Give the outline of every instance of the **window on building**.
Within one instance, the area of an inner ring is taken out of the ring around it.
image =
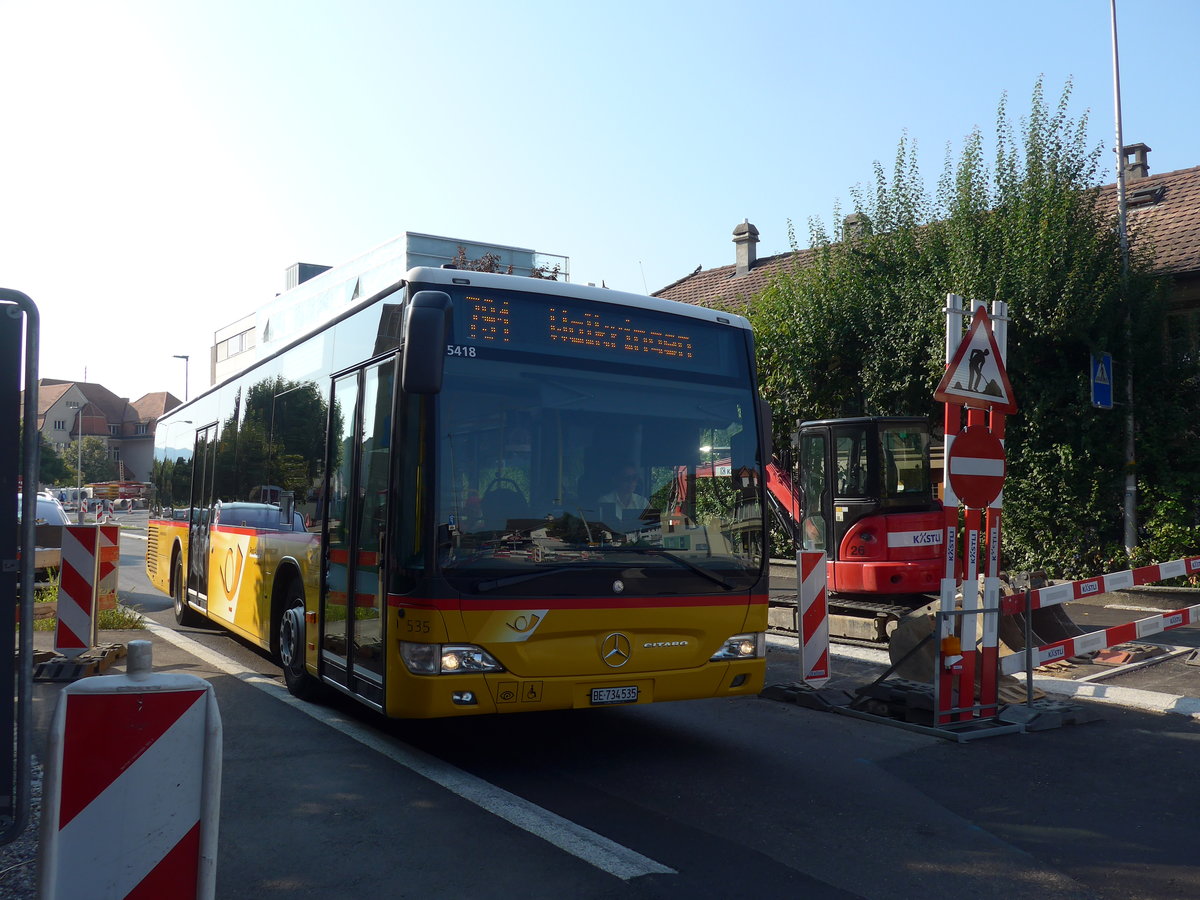
[[[53,425],[53,429],[59,431],[66,430],[66,420],[54,420]]]
[[[118,436],[119,434],[120,426],[109,424],[108,427],[108,432],[110,436]]]
[[[216,344],[216,361],[222,361],[251,349],[254,345],[253,340],[253,334],[251,329],[230,337]]]
[[[138,435],[144,435],[148,433],[148,425],[144,423],[140,423],[136,425],[135,432]]]

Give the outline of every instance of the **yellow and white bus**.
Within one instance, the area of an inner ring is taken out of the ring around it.
[[[738,316],[669,301],[541,279],[449,269],[414,268],[405,278],[157,421],[155,458],[156,510],[150,521],[147,568],[152,583],[172,597],[179,624],[216,623],[274,653],[292,693],[306,698],[332,686],[395,718],[542,710],[755,694],[764,681],[767,586],[762,472],[770,453],[769,413],[757,397],[750,325]]]

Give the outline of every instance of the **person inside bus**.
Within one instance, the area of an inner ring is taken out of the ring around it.
[[[623,522],[632,522],[637,521],[648,505],[648,500],[637,492],[640,480],[636,467],[628,464],[619,468],[612,476],[612,490],[598,499],[603,518],[610,504],[617,519]]]

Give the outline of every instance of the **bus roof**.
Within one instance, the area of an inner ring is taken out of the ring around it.
[[[671,300],[592,286],[584,286],[548,279],[449,268],[415,267],[408,270],[403,281],[386,288],[358,303],[339,312],[337,316],[321,323],[311,331],[288,342],[267,356],[259,359],[242,371],[233,374],[159,417],[160,422],[176,417],[199,400],[293,347],[309,339],[316,333],[392,294],[407,284],[415,282],[425,285],[440,286],[470,285],[495,289],[503,289],[634,307],[750,330],[751,326],[746,318],[738,314]]]
[[[478,272],[468,270],[425,267],[415,267],[406,272],[405,281],[448,286],[467,284],[497,289],[504,289],[629,306],[749,329],[750,323],[741,315],[686,303],[616,290],[524,276]]]

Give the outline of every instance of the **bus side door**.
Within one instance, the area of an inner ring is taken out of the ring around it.
[[[329,454],[325,489],[327,534],[322,586],[321,647],[324,674],[373,703],[382,705],[384,680],[385,562],[390,483],[396,361],[394,357],[340,374],[333,379],[328,436]]]
[[[200,606],[207,607],[211,514],[214,496],[214,480],[217,445],[216,437],[217,427],[215,423],[197,430],[194,448],[189,520],[187,587],[194,601]]]

